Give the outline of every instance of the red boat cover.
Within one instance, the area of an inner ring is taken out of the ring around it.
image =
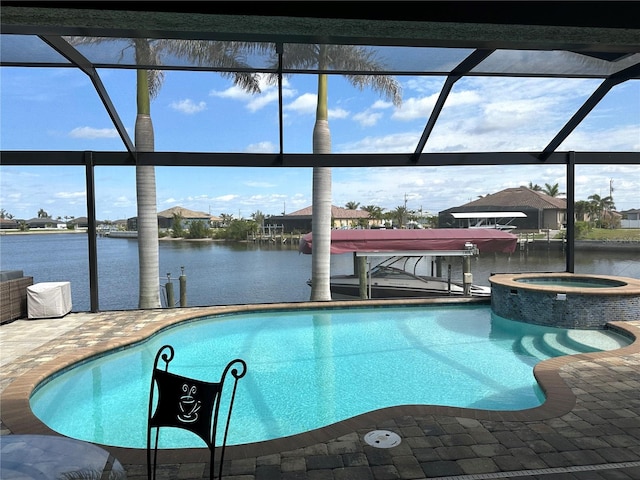
[[[353,252],[386,252],[415,250],[419,251],[434,250],[464,250],[466,241],[476,245],[481,253],[488,252],[514,253],[518,239],[516,235],[497,229],[487,229],[473,228],[471,229],[399,229],[395,230],[371,229],[332,230],[331,243],[331,254],[339,254]],[[303,236],[300,241],[299,251],[305,254],[312,254],[312,232]]]

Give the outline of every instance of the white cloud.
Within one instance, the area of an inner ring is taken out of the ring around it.
[[[382,117],[382,113],[378,112],[373,112],[369,110],[353,115],[353,119],[358,122],[361,126],[366,127],[374,126]]]
[[[278,101],[278,90],[276,86],[268,84],[268,85],[261,86],[261,94],[254,94],[248,97],[247,108],[250,112],[255,112],[270,104]],[[285,88],[285,82],[283,82],[283,86],[282,95],[283,99],[290,98],[296,94],[295,90],[289,88]]]
[[[560,145],[559,150],[566,151],[577,151],[581,150],[592,151],[640,151],[640,125],[629,125],[621,127],[616,127],[604,130],[601,128],[594,129],[580,128],[570,134],[564,142]]]
[[[334,109],[329,109],[328,113],[329,119],[342,119],[347,118],[349,117],[349,113],[348,111],[341,108],[338,108]]]
[[[134,204],[135,202],[127,197],[125,196],[118,196],[114,202],[114,206],[122,207],[125,206],[130,206]]]
[[[433,214],[445,209],[472,201],[483,195],[495,193],[504,189],[527,185],[531,182],[541,186],[558,184],[561,192],[566,192],[566,168],[562,165],[537,166],[533,165],[493,166],[425,167],[348,168],[334,169],[332,188],[334,205],[343,205],[349,201],[358,201],[362,205],[377,205],[390,210],[402,205],[406,195],[408,208],[416,210],[421,208]],[[613,196],[618,210],[626,210],[640,207],[637,194],[640,172],[636,165],[576,165],[576,200],[586,200],[592,194],[603,196],[609,195],[610,180],[613,180]]]
[[[6,197],[11,200],[14,201],[19,201],[21,200],[23,196],[22,192],[17,192],[15,193],[7,194]]]
[[[315,114],[317,105],[317,95],[310,93],[306,93],[296,98],[294,101],[293,101],[284,107],[286,111],[291,111],[300,114]]]
[[[393,103],[387,101],[379,100],[378,100],[374,102],[374,104],[370,107],[373,109],[386,109],[391,108],[393,107]]]
[[[278,152],[278,147],[269,141],[263,141],[256,143],[250,144],[246,147],[245,152],[258,153],[273,153]]]
[[[480,103],[483,99],[482,95],[478,91],[465,90],[460,92],[453,92],[448,96],[447,100],[446,105],[450,107],[467,106],[476,104]]]
[[[277,101],[278,97],[278,91],[272,88],[266,91],[265,91],[258,95],[252,96],[246,105],[248,110],[252,112],[255,112],[265,107],[265,106]]]
[[[81,192],[59,192],[55,194],[54,195],[55,198],[66,199],[71,199],[84,198],[85,196],[85,192],[83,191]]]
[[[228,194],[226,195],[219,196],[214,198],[215,201],[228,202],[232,201],[238,198],[240,196],[236,194]]]
[[[443,77],[411,77],[403,82],[403,89],[416,92],[425,95],[431,95],[439,92],[442,88],[444,81]]]
[[[411,98],[404,100],[401,106],[393,113],[392,118],[398,120],[405,121],[409,121],[417,119],[427,119],[430,115],[437,98],[437,93],[426,97],[416,98]]]
[[[170,104],[170,108],[185,114],[191,115],[206,110],[206,102],[202,101],[196,103],[190,99],[185,99],[183,100],[175,101]]]
[[[249,182],[245,182],[245,185],[252,188],[273,188],[277,186],[276,184],[268,182],[250,181]]]
[[[427,120],[431,114],[440,93],[435,93],[424,97],[413,97],[403,101],[401,107],[397,108],[392,116],[393,119],[403,121],[410,121],[418,119],[422,119]],[[469,91],[463,91],[459,92],[452,92],[447,98],[444,109],[448,108],[473,105],[479,103],[481,99],[477,92]]]
[[[73,138],[91,139],[110,138],[118,138],[119,136],[117,130],[114,128],[106,128],[100,129],[89,127],[77,127],[69,132],[69,136]]]
[[[237,85],[234,85],[222,91],[212,90],[209,92],[209,96],[216,97],[237,100],[246,100],[251,94],[247,92]]]
[[[251,93],[246,91],[236,84],[222,91],[212,90],[209,95],[215,97],[240,101],[245,103],[248,110],[252,112],[258,111],[270,104],[278,101],[278,90],[277,85],[270,83],[265,75],[261,75],[259,81],[260,93]],[[283,84],[282,93],[283,98],[290,98],[297,94],[295,90],[289,88],[289,83],[287,79],[283,79],[282,86]]]
[[[401,133],[381,136],[369,136],[348,144],[336,145],[336,153],[384,153],[413,152],[422,132],[405,132]]]

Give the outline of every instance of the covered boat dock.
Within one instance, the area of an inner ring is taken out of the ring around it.
[[[368,258],[397,256],[408,257],[433,257],[435,266],[435,276],[442,277],[442,260],[447,257],[461,257],[463,262],[463,282],[466,296],[470,292],[472,281],[471,265],[470,258],[481,253],[511,253],[515,251],[518,239],[516,235],[497,229],[399,229],[385,230],[371,229],[333,230],[331,236],[331,254],[354,253],[354,275],[358,275],[360,282],[360,298],[370,298],[370,275],[371,269]],[[306,254],[312,254],[313,235],[310,233],[300,238],[299,252]]]

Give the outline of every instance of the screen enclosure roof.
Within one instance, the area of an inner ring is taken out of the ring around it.
[[[93,165],[296,166],[389,166],[565,163],[638,163],[637,151],[559,151],[558,147],[614,88],[628,81],[636,85],[640,76],[640,35],[636,2],[427,2],[427,8],[417,10],[414,2],[363,2],[267,2],[221,2],[2,2],[1,67],[76,68],[89,77],[123,144],[119,151],[90,150]],[[270,75],[279,80],[278,126],[274,134],[279,151],[272,153],[225,151],[189,151],[187,146],[169,151],[137,152],[122,116],[102,78],[105,71],[148,69],[163,71],[238,73]],[[387,76],[437,79],[442,85],[411,151],[355,151],[316,155],[288,146],[283,110],[282,83],[287,76],[320,74],[340,76]],[[592,90],[573,111],[564,111],[556,132],[531,149],[524,147],[508,151],[487,151],[465,148],[442,150],[430,141],[460,79],[503,78],[589,79],[594,82]],[[156,57],[138,58],[129,47],[142,40],[158,45],[180,42],[188,50],[190,42],[210,42],[211,48],[228,48],[229,41],[250,46],[251,50],[240,66],[206,59],[191,62],[171,48]],[[325,67],[313,61],[296,62],[295,54],[302,46],[361,47],[378,58],[385,58],[384,69],[375,72],[350,65]],[[62,152],[14,148],[2,151],[3,164],[87,165],[87,149]],[[634,110],[640,119],[640,105]]]

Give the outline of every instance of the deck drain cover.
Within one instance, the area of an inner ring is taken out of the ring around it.
[[[401,438],[396,433],[384,430],[376,430],[368,433],[364,436],[364,440],[370,445],[377,448],[391,448],[396,446],[401,443]]]

